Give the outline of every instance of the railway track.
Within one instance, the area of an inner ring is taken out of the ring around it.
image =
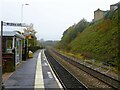
[[[104,74],[97,71],[86,66],[82,64],[77,61],[76,61],[71,58],[67,57],[63,55],[58,52],[57,52],[54,50],[50,50],[50,51],[58,56],[64,60],[65,60],[76,67],[82,70],[96,78],[105,83],[114,89],[116,89],[120,90],[120,81],[117,80]]]
[[[53,57],[46,51],[45,50],[45,54],[48,60],[48,61],[50,64],[53,70],[60,81],[64,89],[66,90],[74,88],[78,89],[87,90],[87,87],[83,84],[73,75],[66,69],[65,70],[65,66],[64,68],[60,63],[56,61],[54,57]]]

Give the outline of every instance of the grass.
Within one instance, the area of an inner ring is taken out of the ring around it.
[[[63,54],[77,59],[81,61],[79,62],[82,62],[83,64],[83,62],[93,65],[93,66],[102,67],[103,70],[105,71],[109,70],[109,67],[109,66],[104,65],[99,61],[92,59],[84,59],[83,56],[79,55],[81,54],[76,53],[76,54],[71,52],[67,52],[62,50],[60,50],[60,54],[61,52]],[[117,74],[118,74],[118,71],[116,67],[110,67],[111,68],[111,72]]]
[[[116,72],[119,65],[118,44],[118,39],[119,35],[118,26],[118,12],[117,10],[114,12],[110,12],[110,15],[88,26],[80,33],[78,31],[78,34],[76,38],[68,43],[67,44],[65,40],[67,40],[69,36],[69,33],[64,34],[63,38],[62,39],[59,43],[60,43],[58,47],[61,47],[58,49],[63,50],[62,53],[63,53],[70,56],[75,57],[83,61],[86,59],[90,61],[90,60],[94,59],[97,66],[99,63],[108,62],[113,65],[114,65],[114,71]],[[70,32],[68,29],[67,32]],[[73,29],[72,31],[74,31]]]

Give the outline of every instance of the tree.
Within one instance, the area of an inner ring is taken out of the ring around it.
[[[27,45],[31,46],[35,46],[37,43],[37,38],[35,34],[37,33],[34,29],[32,22],[25,30],[24,28],[24,33],[23,34],[28,40],[29,44]]]

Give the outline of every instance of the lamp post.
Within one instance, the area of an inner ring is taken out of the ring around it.
[[[28,51],[27,44],[28,46],[27,39],[25,37],[24,42],[24,51],[23,49],[24,53],[22,57],[23,57],[23,60],[26,60],[27,58]],[[30,4],[22,4],[21,7],[21,24],[23,21],[23,6],[28,5]]]
[[[30,4],[21,4],[21,24],[23,21],[23,6],[28,5]],[[22,30],[21,31],[22,33]],[[25,46],[25,45],[24,44],[24,46]]]
[[[21,7],[21,22],[23,22],[23,6],[28,5],[30,4],[22,4]]]

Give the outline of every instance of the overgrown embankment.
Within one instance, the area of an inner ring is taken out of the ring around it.
[[[113,12],[109,11],[109,13],[102,19],[96,22],[88,23],[87,21],[83,20],[82,20],[77,24],[72,26],[66,30],[63,34],[63,36],[61,40],[56,47],[61,50],[62,50],[76,54],[76,53],[81,55],[83,58],[88,59],[95,59],[97,61],[102,62],[106,62],[114,66],[117,66],[118,64],[119,59],[118,50],[118,17],[119,15],[117,10]]]

